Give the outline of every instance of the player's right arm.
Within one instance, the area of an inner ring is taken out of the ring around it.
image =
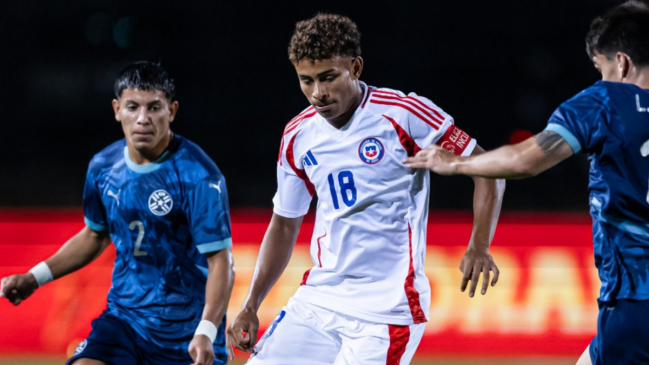
[[[574,154],[572,147],[562,136],[553,131],[545,130],[544,131],[517,144],[505,146],[479,155],[464,158],[450,153],[444,149],[437,146],[432,146],[425,150],[420,151],[416,156],[408,158],[405,162],[410,168],[427,168],[436,173],[443,175],[455,175],[460,174],[492,178],[520,179],[535,176],[542,172],[547,170]]]
[[[287,266],[290,259],[303,217],[293,218],[287,218],[274,213],[261,245],[249,291],[239,314],[227,330],[229,342],[236,348],[246,352],[251,352],[257,340],[257,334],[259,323],[257,312],[263,300],[282,274]]]
[[[305,172],[299,165],[295,147],[299,132],[299,120],[294,124],[288,123],[294,128],[285,133],[281,144],[277,172],[278,189],[273,199],[274,213],[261,245],[249,291],[240,313],[228,329],[228,342],[241,351],[252,352],[256,343],[259,324],[257,312],[263,300],[284,271],[290,259],[303,217],[308,211],[314,192],[314,187],[310,182]]]
[[[57,279],[75,271],[83,267],[91,262],[102,253],[111,241],[107,232],[100,232],[94,231],[88,227],[84,227],[81,231],[71,238],[53,255],[45,261],[45,265],[49,268],[53,280]],[[30,296],[39,286],[35,275],[31,272],[14,275],[8,277],[2,278],[2,286],[0,290],[0,296],[6,297],[12,304],[17,305]]]

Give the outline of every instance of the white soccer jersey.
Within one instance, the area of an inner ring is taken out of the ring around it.
[[[394,90],[369,87],[362,83],[364,94],[363,100],[349,122],[340,129],[333,127],[310,106],[287,125],[282,139],[277,171],[278,190],[273,200],[275,214],[295,219],[306,214],[314,193],[318,196],[316,218],[310,252],[315,266],[305,273],[302,283],[295,296],[314,305],[365,320],[389,324],[405,325],[427,322],[430,303],[430,286],[424,271],[429,190],[429,175],[427,170],[408,169],[401,161],[434,143],[462,155],[469,155],[477,142],[454,125],[452,118],[429,100],[414,94],[406,95]]]

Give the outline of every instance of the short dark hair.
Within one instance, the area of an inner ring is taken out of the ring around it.
[[[320,13],[309,19],[298,22],[290,42],[288,50],[289,58],[295,65],[302,60],[308,60],[312,61],[328,59],[335,56],[354,57],[360,56],[361,52],[360,41],[360,34],[355,23],[347,17],[335,14]]]
[[[595,18],[590,25],[590,30],[586,37],[586,49],[590,58],[594,57],[596,52],[605,56],[610,60],[615,52],[625,52],[637,66],[649,66],[649,7],[647,3],[635,0],[631,0],[614,7],[602,16]]]
[[[170,101],[174,100],[175,92],[175,82],[164,67],[158,62],[138,61],[130,65],[121,71],[115,81],[114,88],[115,95],[119,100],[124,89],[135,89],[147,91],[152,90],[162,91]]]

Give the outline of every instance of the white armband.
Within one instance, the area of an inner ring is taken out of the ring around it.
[[[40,287],[53,280],[53,274],[48,266],[45,262],[41,262],[28,271],[34,275],[37,282],[39,287]]]
[[[195,336],[198,335],[204,335],[208,337],[212,343],[214,343],[217,333],[217,328],[214,324],[214,323],[208,320],[201,320],[195,332]]]

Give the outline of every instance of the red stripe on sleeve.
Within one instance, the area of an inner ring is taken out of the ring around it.
[[[431,120],[435,123],[441,125],[444,119],[441,115],[439,117],[431,115],[428,111],[432,111],[439,115],[436,111],[428,106],[417,99],[412,97],[405,97],[385,95],[378,93],[375,93],[375,98],[380,98],[389,100],[393,100],[405,103],[410,105],[415,108],[419,111],[424,114]]]
[[[388,350],[387,356],[386,365],[399,365],[402,357],[405,352],[408,343],[410,338],[410,333],[409,326],[405,325],[388,325],[389,329],[390,343]]]
[[[285,130],[283,135],[285,135],[289,133],[299,126],[300,122],[305,119],[309,118],[315,115],[317,113],[315,110],[311,112],[307,114],[306,114],[302,117],[289,126],[287,126]]]
[[[433,129],[438,130],[440,125],[434,122],[423,116],[408,105],[397,101],[384,101],[373,98],[370,101],[370,103],[383,105],[396,106],[406,109],[412,113],[427,124],[431,126]]]
[[[310,195],[313,197],[315,193],[315,186],[311,183],[309,178],[306,173],[303,169],[298,169],[295,164],[293,147],[296,138],[299,133],[299,130],[291,139],[287,147],[286,152],[286,158],[290,166],[297,176],[303,180],[305,184]]]

